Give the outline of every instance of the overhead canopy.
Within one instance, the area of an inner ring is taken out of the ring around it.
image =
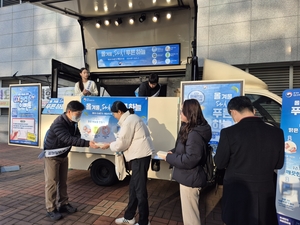
[[[185,8],[193,8],[195,1],[191,0],[158,0],[132,0],[128,1],[122,0],[61,0],[29,0],[29,2],[48,8],[52,8],[54,10],[76,18],[83,20],[91,18],[95,18],[107,16],[133,14],[131,13],[143,12],[160,11],[165,10]]]

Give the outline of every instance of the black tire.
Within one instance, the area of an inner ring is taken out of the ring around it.
[[[110,186],[114,184],[118,181],[115,170],[115,165],[111,162],[109,160],[103,159],[98,159],[93,162],[92,163],[90,169],[90,174],[92,179],[94,183],[100,186]]]

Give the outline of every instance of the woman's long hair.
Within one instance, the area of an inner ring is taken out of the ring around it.
[[[82,82],[82,77],[80,76],[81,79],[79,81],[79,87],[81,91],[81,93],[84,89],[83,80]],[[83,71],[83,70],[87,70],[88,72],[87,68],[84,68],[84,67],[80,69],[80,73],[84,72]]]
[[[184,144],[186,143],[189,132],[195,127],[199,125],[205,125],[208,123],[207,122],[203,115],[201,107],[199,103],[196,99],[189,99],[184,101],[183,106],[181,112],[182,110],[183,115],[187,118],[187,122],[182,124],[179,134],[179,137],[182,143]]]

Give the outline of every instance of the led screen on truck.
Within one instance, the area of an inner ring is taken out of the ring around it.
[[[174,44],[153,45],[145,46],[124,47],[116,48],[96,49],[97,63],[97,67],[100,68],[132,67],[155,66],[161,66],[180,65],[180,43]]]

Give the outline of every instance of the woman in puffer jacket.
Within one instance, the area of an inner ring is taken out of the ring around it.
[[[180,185],[180,193],[183,221],[184,225],[201,225],[200,219],[199,204],[200,189],[206,185],[206,176],[201,165],[204,159],[206,146],[212,136],[211,126],[208,124],[203,115],[199,102],[194,99],[190,99],[184,101],[180,116],[182,124],[177,139],[175,146],[166,156],[165,160],[173,166],[173,179],[177,181]]]

